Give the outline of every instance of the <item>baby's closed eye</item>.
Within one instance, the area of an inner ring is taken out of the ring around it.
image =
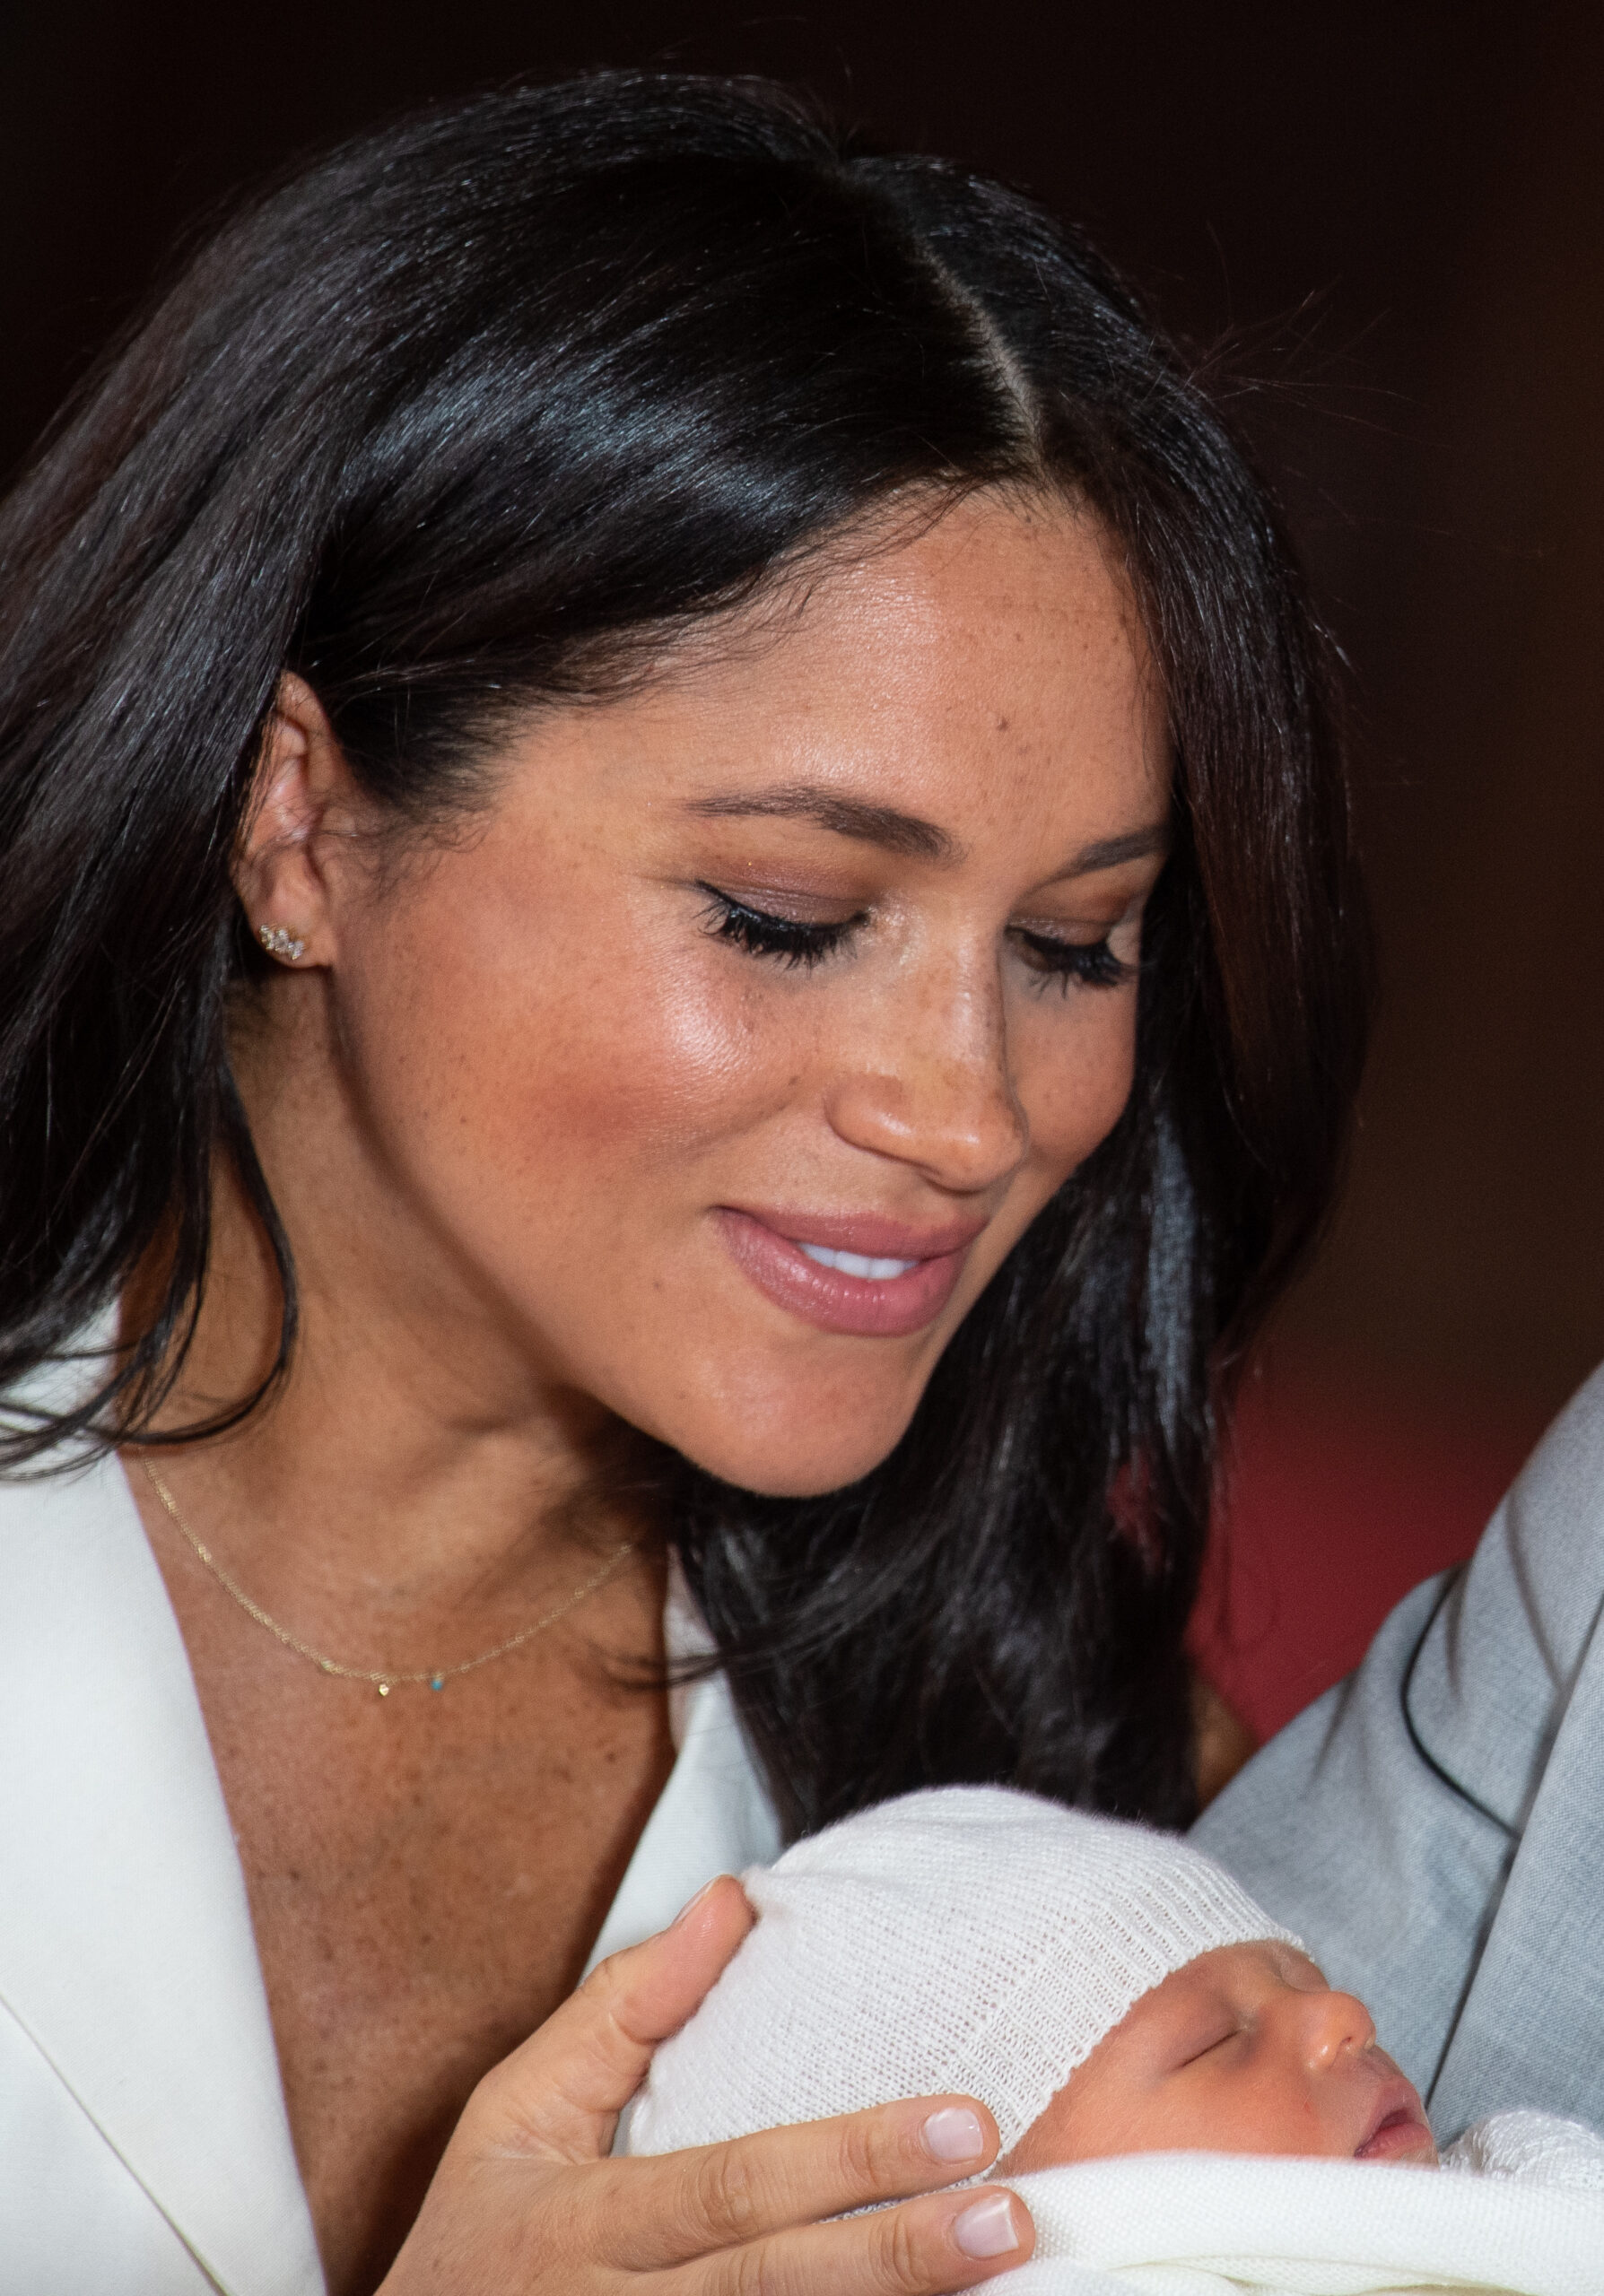
[[[1234,2017],[1222,2018],[1185,2036],[1175,2056],[1174,2069],[1181,2070],[1202,2060],[1237,2038],[1242,2030],[1240,2021]]]

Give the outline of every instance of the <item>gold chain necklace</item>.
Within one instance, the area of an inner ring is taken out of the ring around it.
[[[375,1684],[379,1697],[388,1697],[394,1686],[422,1683],[439,1692],[451,1678],[466,1674],[514,1651],[572,1613],[607,1581],[639,1544],[633,1540],[618,1546],[587,1580],[562,1601],[508,1639],[470,1659],[449,1665],[412,1672],[365,1669],[344,1665],[307,1645],[248,1596],[185,1520],[170,1491],[146,1460],[139,1462],[169,1518],[205,1569],[244,1611],[291,1650],[332,1677]]]

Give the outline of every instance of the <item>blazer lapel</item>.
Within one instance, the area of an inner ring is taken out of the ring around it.
[[[1604,2062],[1598,2047],[1599,2005],[1604,1998],[1604,1630],[1595,1619],[1591,1642],[1581,1664],[1472,1980],[1430,2098],[1434,2127],[1444,2140],[1489,2112],[1530,2106],[1604,2126]]]
[[[0,1740],[8,1749],[0,1784],[0,1996],[199,2261],[230,2296],[321,2296],[324,2278],[293,2151],[241,1870],[181,1638],[118,1462],[104,1458],[69,1476],[0,1483]]]
[[[586,1966],[586,1975],[603,1960],[666,1927],[695,1892],[716,1876],[772,1862],[784,1845],[774,1810],[749,1753],[725,1676],[718,1673],[670,1691],[670,1726],[677,1759],[662,1795],[649,1817]],[[668,1665],[711,1655],[713,1645],[675,1561],[671,1562],[665,1614],[665,1652]]]

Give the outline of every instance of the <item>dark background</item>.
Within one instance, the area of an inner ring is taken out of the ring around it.
[[[1276,481],[1351,665],[1360,801],[1382,929],[1387,994],[1347,1204],[1326,1254],[1284,1317],[1244,1422],[1228,1643],[1205,1625],[1216,1668],[1260,1728],[1321,1685],[1396,1592],[1465,1545],[1522,1447],[1604,1350],[1604,883],[1597,636],[1604,598],[1604,460],[1598,377],[1604,340],[1604,10],[1577,5],[1365,4],[995,4],[951,13],[886,0],[764,13],[688,0],[645,5],[283,0],[274,5],[36,4],[0,10],[0,466],[9,469],[191,217],[266,168],[398,107],[506,78],[637,62],[780,74],[885,139],[977,161],[1088,226],[1204,351],[1228,350],[1240,411]]]

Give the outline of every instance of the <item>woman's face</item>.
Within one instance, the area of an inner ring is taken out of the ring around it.
[[[643,691],[537,717],[508,746],[490,807],[392,886],[330,857],[327,918],[310,955],[326,961],[346,1090],[399,1258],[420,1283],[479,1304],[545,1380],[594,1399],[734,1483],[773,1493],[815,1493],[861,1476],[894,1446],[952,1333],[1028,1223],[1116,1121],[1131,1084],[1142,908],[1163,863],[1168,804],[1166,745],[1134,612],[1093,522],[1065,509],[972,498],[913,542],[828,575],[743,644],[699,639]]]

